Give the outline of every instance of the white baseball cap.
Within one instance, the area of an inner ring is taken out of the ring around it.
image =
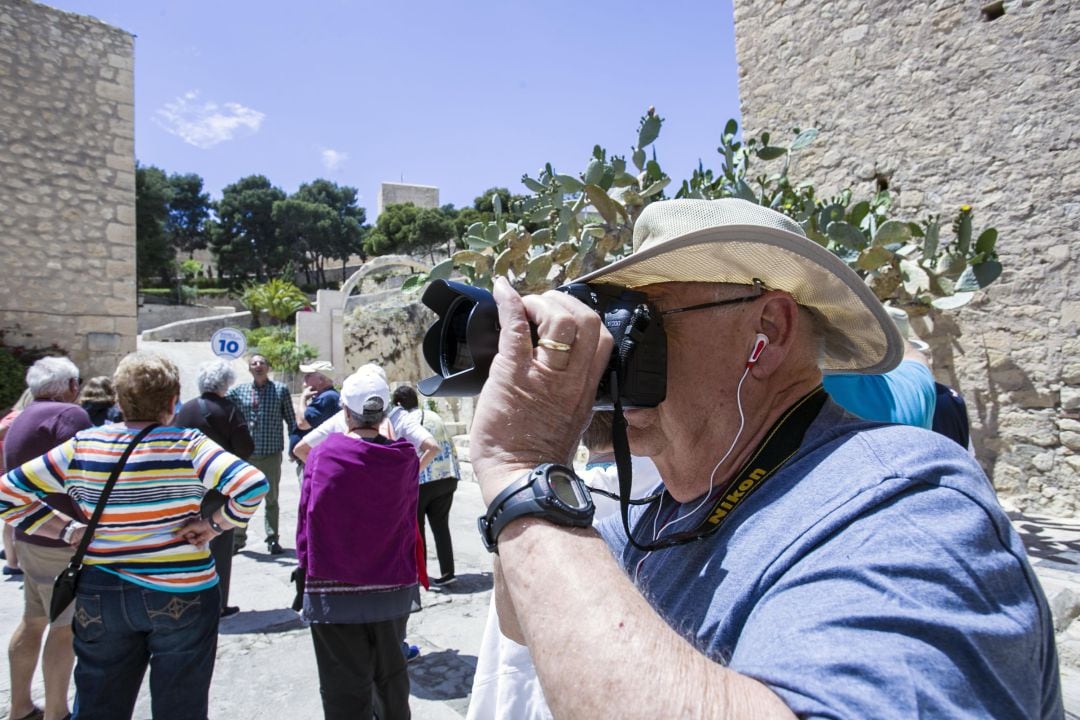
[[[358,372],[350,376],[344,381],[340,394],[342,404],[354,413],[375,416],[380,415],[389,407],[390,393],[387,382],[377,374],[369,372],[363,373]]]

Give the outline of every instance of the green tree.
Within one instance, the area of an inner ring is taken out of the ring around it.
[[[307,283],[312,285],[314,272],[315,281],[321,285],[325,284],[324,267],[336,218],[332,209],[322,204],[300,200],[294,196],[284,200],[274,202],[272,216],[282,243],[288,248],[290,257],[305,274]]]
[[[358,189],[347,186],[342,186],[325,179],[318,179],[310,183],[301,185],[294,197],[300,201],[316,203],[330,209],[333,214],[333,219],[323,240],[323,245],[320,249],[322,256],[341,261],[343,273],[350,256],[358,255],[365,259],[363,242],[366,229],[366,210],[358,205]],[[324,275],[320,282],[325,285]]]
[[[154,166],[144,166],[137,163],[135,183],[136,197],[136,254],[138,283],[146,285],[152,277],[157,277],[167,286],[171,285],[174,256],[165,231],[165,225],[169,215],[169,204],[171,197],[171,189],[165,172]]]
[[[454,222],[444,209],[421,209],[417,214],[410,240],[410,252],[427,254],[433,265],[435,261],[434,249],[445,247],[450,240],[455,236]]]
[[[320,179],[300,186],[297,192],[286,200],[275,202],[272,213],[282,244],[288,249],[290,257],[305,274],[308,284],[312,284],[312,273],[319,285],[326,286],[325,267],[327,260],[336,259],[342,263],[343,272],[349,258],[354,255],[363,255],[363,245],[365,210],[357,205],[357,189]]]
[[[209,238],[208,222],[210,218],[211,205],[209,194],[203,192],[203,179],[197,174],[171,174],[168,179],[171,195],[165,227],[165,232],[169,241],[178,253],[187,253],[189,258],[195,249],[204,249],[208,246]]]
[[[413,230],[420,210],[412,202],[399,204],[392,204],[385,207],[379,216],[374,227],[365,240],[364,246],[367,253],[374,255],[399,254],[408,253],[411,247]]]
[[[454,220],[448,208],[417,208],[412,202],[387,206],[379,217],[375,226],[365,240],[365,249],[373,255],[422,253],[428,255],[434,263],[434,249],[442,246],[455,237]]]
[[[309,298],[292,282],[279,278],[273,278],[265,283],[256,285],[249,285],[244,291],[241,301],[252,313],[256,321],[259,312],[265,312],[278,326],[288,323],[296,313],[310,304]]]
[[[289,251],[281,242],[273,217],[273,203],[286,199],[286,194],[281,189],[273,186],[264,175],[251,175],[225,187],[215,208],[218,219],[211,232],[211,247],[219,261],[219,273],[226,274],[236,279],[253,275],[260,280],[280,273],[289,261]]]

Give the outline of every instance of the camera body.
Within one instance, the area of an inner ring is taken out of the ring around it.
[[[617,286],[574,283],[556,289],[579,300],[599,314],[615,342],[608,367],[597,389],[594,409],[612,409],[617,398],[624,408],[656,407],[666,396],[666,336],[660,314],[649,303],[643,293]],[[494,298],[486,290],[454,281],[435,280],[425,290],[421,301],[440,317],[428,330],[423,343],[424,357],[436,374],[418,383],[418,389],[427,396],[464,396],[478,394],[487,378],[491,363],[497,351],[500,327]],[[534,344],[538,338],[533,327]]]

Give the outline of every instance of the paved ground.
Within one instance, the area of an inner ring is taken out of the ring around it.
[[[243,612],[222,622],[216,669],[211,692],[211,717],[315,719],[321,715],[316,668],[309,633],[289,608],[294,593],[288,579],[295,562],[291,541],[284,543],[290,552],[274,558],[264,552],[261,509],[251,524],[248,548],[235,558],[231,604],[240,606]],[[477,485],[464,481],[457,492],[451,516],[459,581],[446,592],[422,592],[423,609],[410,617],[408,639],[422,648],[422,656],[409,666],[412,683],[411,709],[418,720],[456,719],[464,716],[491,590],[491,561],[476,532],[475,519],[483,510]],[[1080,612],[1080,521],[1011,514],[1015,526],[1021,533],[1061,628],[1057,639],[1063,667],[1062,676],[1069,718],[1080,718],[1080,621],[1072,621]],[[144,343],[140,346],[169,354],[183,369],[182,400],[195,396],[194,367],[212,356],[206,343]],[[21,612],[21,581],[6,578],[0,585],[0,634],[5,642]],[[294,527],[298,490],[293,464],[284,463],[281,493],[282,523],[286,538]],[[0,653],[0,709],[8,704],[9,683],[6,653]],[[148,695],[145,684],[134,717],[150,718]],[[243,362],[236,363],[239,381],[248,379]],[[39,680],[34,695],[43,695]]]

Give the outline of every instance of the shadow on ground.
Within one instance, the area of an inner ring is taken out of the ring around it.
[[[1018,512],[1008,512],[1009,516],[1020,535],[1030,557],[1034,560],[1042,560],[1080,570],[1080,522],[1025,515]]]
[[[219,635],[236,635],[250,633],[272,633],[292,631],[306,627],[296,612],[289,609],[272,609],[274,610],[243,611],[221,621],[219,628]]]
[[[457,650],[447,649],[441,651],[424,654],[408,665],[411,687],[411,694],[417,698],[444,702],[462,715],[466,714],[477,658],[471,655],[460,655]]]
[[[493,577],[491,572],[482,572],[480,573],[472,573],[460,574],[456,576],[456,581],[448,585],[437,587],[433,584],[430,591],[448,595],[471,594],[489,591],[493,588]]]

